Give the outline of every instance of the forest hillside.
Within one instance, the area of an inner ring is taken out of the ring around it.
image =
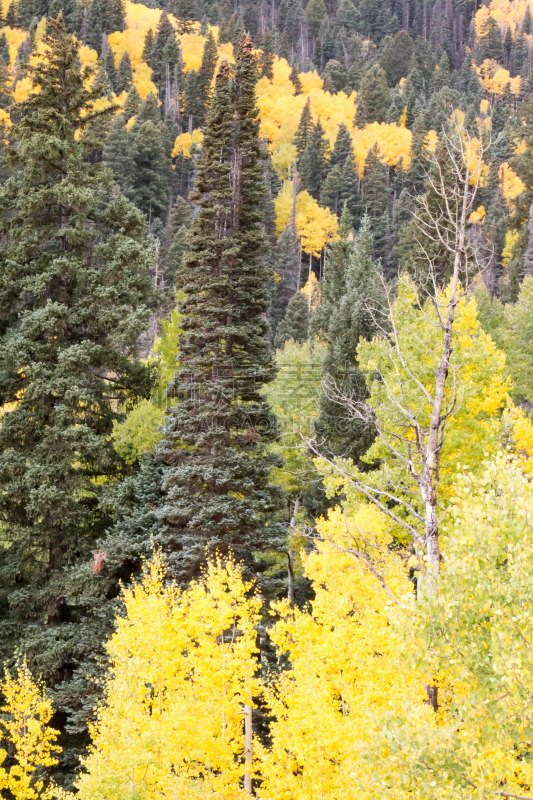
[[[228,0],[5,0],[0,8],[0,796],[6,800],[187,800],[191,798],[285,800],[488,800],[497,797],[533,800],[533,603],[533,3],[528,0],[269,0],[231,4]]]

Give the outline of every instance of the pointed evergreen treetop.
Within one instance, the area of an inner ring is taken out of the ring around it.
[[[186,298],[181,324],[184,331],[180,349],[180,370],[172,387],[181,400],[169,415],[160,449],[160,457],[166,465],[164,488],[165,498],[158,514],[162,531],[157,534],[175,576],[183,582],[199,572],[207,551],[231,552],[244,561],[247,570],[258,572],[253,553],[281,547],[283,530],[274,518],[280,502],[278,494],[269,483],[269,472],[274,460],[265,454],[263,441],[274,434],[272,415],[260,392],[262,385],[274,378],[275,368],[265,335],[270,271],[264,258],[266,238],[261,229],[261,212],[264,187],[257,107],[255,103],[256,66],[250,37],[246,37],[237,51],[233,84],[229,82],[229,65],[223,61],[216,76],[215,91],[207,120],[192,200],[199,208],[190,236],[189,249],[184,265]]]
[[[310,98],[309,95],[304,106],[296,132],[293,140],[297,150],[297,158],[300,159],[306,147],[313,125],[313,121],[310,106]]]
[[[111,510],[102,503],[105,486],[122,478],[128,467],[114,450],[111,433],[125,406],[150,392],[150,373],[137,357],[138,342],[158,304],[149,270],[153,263],[153,250],[145,245],[145,226],[141,213],[114,189],[107,169],[92,156],[98,142],[80,133],[94,118],[98,90],[86,79],[90,73],[80,69],[79,42],[66,31],[62,18],[50,21],[43,41],[45,58],[26,67],[37,91],[18,105],[9,157],[12,173],[0,189],[0,400],[15,405],[0,427],[0,518],[7,546],[0,551],[0,645],[2,663],[13,662],[17,647],[46,682],[57,687],[56,706],[66,745],[66,763],[73,768],[80,737],[73,743],[65,732],[65,718],[80,707],[79,696],[65,688],[74,668],[87,660],[98,645],[79,624],[76,594],[69,589],[68,571],[76,564],[89,563],[98,538],[112,522]]]

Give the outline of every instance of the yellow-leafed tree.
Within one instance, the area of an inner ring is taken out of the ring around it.
[[[56,764],[60,749],[55,743],[60,733],[48,725],[53,713],[51,701],[46,697],[44,687],[34,680],[24,661],[14,676],[7,674],[1,685],[1,690],[4,697],[4,704],[1,709],[3,716],[0,723],[4,736],[8,743],[8,752],[0,749],[0,760],[3,765],[8,757],[12,765],[8,768],[0,766],[0,790],[8,790],[15,800],[46,800],[67,796],[53,784],[45,780],[40,769],[50,767]]]
[[[109,800],[126,797],[165,798],[222,797],[231,800],[243,797],[242,782],[247,773],[251,779],[251,763],[244,760],[245,740],[244,717],[255,693],[255,643],[259,601],[252,596],[252,586],[243,582],[239,568],[233,564],[210,563],[203,578],[184,591],[165,583],[162,561],[156,557],[146,570],[142,583],[124,592],[125,616],[117,621],[117,629],[107,648],[112,665],[104,700],[93,729],[93,749],[84,764],[86,772],[77,783],[81,800]]]
[[[272,747],[261,752],[263,784],[260,797],[280,800],[340,800],[357,800],[365,782],[371,783],[371,774],[359,763],[357,751],[366,747],[382,713],[394,703],[396,708],[404,708],[407,701],[420,705],[422,683],[414,671],[406,671],[398,656],[400,628],[393,623],[397,607],[412,591],[402,560],[392,549],[387,519],[374,507],[364,504],[344,514],[339,507],[330,511],[327,520],[319,520],[317,527],[320,538],[316,551],[304,559],[306,576],[312,581],[315,596],[310,613],[290,608],[287,603],[278,604],[276,610],[278,617],[272,635],[280,653],[288,656],[291,667],[280,675],[279,683],[265,694],[274,719],[271,729]]]
[[[337,236],[337,217],[328,208],[322,208],[314,198],[305,190],[298,194],[296,202],[296,233],[301,240],[302,248],[306,253],[318,256],[325,245]],[[275,201],[276,221],[276,229],[279,236],[290,220],[293,200],[292,195],[292,186],[290,182],[286,182]]]

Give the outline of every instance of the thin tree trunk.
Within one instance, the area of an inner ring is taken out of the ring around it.
[[[244,752],[245,762],[244,789],[246,794],[252,796],[252,760],[253,756],[252,733],[252,705],[244,705],[245,742]]]
[[[288,597],[289,605],[293,608],[294,602],[294,586],[295,582],[294,577],[294,556],[292,548],[290,546],[287,555],[288,559],[288,563],[287,567],[288,571]],[[300,501],[300,497],[297,497],[294,504],[293,512],[290,523],[291,530],[295,529]]]

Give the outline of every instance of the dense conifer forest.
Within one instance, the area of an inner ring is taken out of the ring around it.
[[[533,8],[529,0],[150,0],[3,0],[0,11],[0,796],[6,800],[243,800],[444,800],[533,799]]]

